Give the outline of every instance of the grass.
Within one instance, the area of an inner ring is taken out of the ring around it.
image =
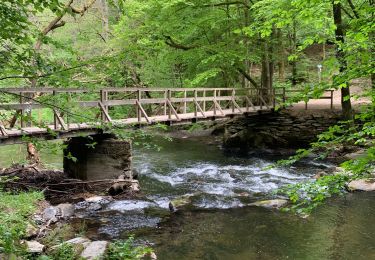
[[[16,255],[22,255],[24,252],[23,248],[20,243],[20,239],[25,235],[26,227],[29,222],[28,218],[35,212],[37,208],[36,203],[44,198],[42,192],[33,192],[16,194],[12,194],[0,192],[0,253],[3,253],[7,255],[15,254]]]

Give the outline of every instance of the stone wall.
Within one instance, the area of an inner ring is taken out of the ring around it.
[[[226,123],[222,129],[218,128],[213,133],[224,131],[224,145],[228,148],[241,148],[245,149],[258,148],[300,148],[308,146],[312,141],[316,140],[316,136],[329,128],[329,126],[336,124],[341,119],[341,115],[340,111],[330,110],[291,110],[287,109],[282,111],[237,118],[231,121]]]
[[[115,139],[109,136],[101,135],[88,138],[86,137],[76,137],[72,138],[66,142],[67,146],[64,152],[64,171],[72,178],[76,178],[86,180],[111,179],[119,177],[121,175],[125,175],[126,178],[131,179],[132,177],[132,150],[131,143],[127,141]],[[76,157],[76,162],[68,158],[67,159],[69,152],[71,156]]]

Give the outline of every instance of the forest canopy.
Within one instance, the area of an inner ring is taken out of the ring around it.
[[[341,91],[341,101],[344,119],[361,121],[363,123],[346,125],[324,138],[326,143],[340,137],[360,145],[364,138],[374,136],[373,116],[374,84],[374,0],[339,0],[309,1],[263,0],[259,1],[193,0],[189,1],[175,0],[110,0],[11,0],[0,2],[1,25],[3,29],[0,33],[1,68],[0,87],[76,87],[92,89],[102,87],[223,87],[275,89],[280,87],[303,90],[289,103],[321,96],[326,89],[335,89]],[[356,116],[351,102],[362,95],[369,101]],[[351,94],[350,87],[355,87],[356,91]]]

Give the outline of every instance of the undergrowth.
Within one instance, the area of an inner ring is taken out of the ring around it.
[[[0,191],[0,253],[3,253],[7,255],[16,254],[16,255],[23,254],[24,250],[22,246],[19,241],[25,235],[26,227],[29,222],[28,218],[37,210],[36,203],[44,198],[42,192],[34,192],[14,194],[6,193]]]

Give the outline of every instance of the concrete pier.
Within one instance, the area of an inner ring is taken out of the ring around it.
[[[116,179],[121,175],[125,175],[127,179],[132,179],[132,147],[130,142],[116,139],[111,136],[105,135],[94,135],[96,136],[82,137],[74,137],[66,141],[66,147],[64,151],[64,170],[68,175],[70,177],[85,180]],[[68,158],[74,156],[74,160]]]

